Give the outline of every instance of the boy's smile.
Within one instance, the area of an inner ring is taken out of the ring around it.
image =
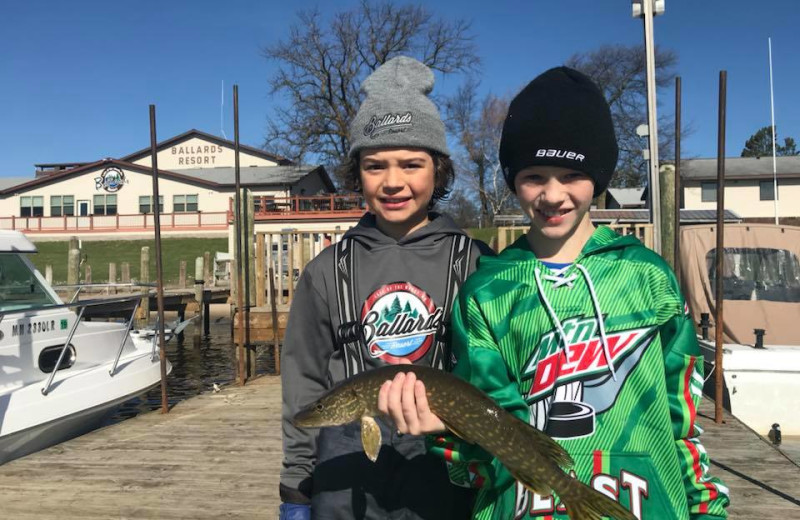
[[[360,175],[363,195],[370,210],[375,216],[378,228],[388,235],[398,239],[425,225],[428,221],[428,207],[433,195],[435,178],[433,159],[429,152],[421,149],[385,148],[374,150],[365,150],[361,152],[360,163]]]
[[[531,223],[529,238],[538,256],[543,259],[552,259],[555,254],[559,260],[573,261],[594,229],[589,219],[588,212],[593,198],[594,182],[588,175],[575,170],[553,166],[533,166],[520,171],[515,178],[516,194],[523,212],[529,216]]]

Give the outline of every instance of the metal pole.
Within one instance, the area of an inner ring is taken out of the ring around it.
[[[649,134],[649,162],[650,172],[649,179],[651,215],[652,215],[654,248],[657,253],[661,254],[661,221],[659,167],[656,99],[655,56],[653,34],[654,0],[644,0],[643,5],[646,59],[648,120]]]
[[[169,413],[166,380],[166,361],[164,319],[163,271],[160,226],[160,217],[157,154],[156,124],[155,105],[150,104],[149,109],[150,120],[151,148],[153,206],[155,239],[157,286],[157,301],[158,323],[156,332],[158,336],[161,379],[161,385],[162,413]]]
[[[681,184],[680,170],[681,162],[681,151],[680,147],[681,141],[681,77],[677,76],[675,86],[675,180],[675,206],[674,217],[675,221],[674,248],[674,268],[677,281],[680,287],[681,279],[680,256],[680,208],[682,199],[681,194],[682,189]]]
[[[774,201],[775,225],[779,224],[778,194],[777,177],[776,150],[776,133],[774,109],[773,77],[772,64],[771,37],[768,38],[769,50],[770,89],[770,96],[772,131],[772,144],[773,166],[773,185],[774,191],[773,195]]]
[[[717,179],[717,214],[716,245],[715,298],[716,311],[715,322],[715,422],[720,425],[723,421],[723,331],[724,327],[723,314],[724,234],[724,183],[725,161],[725,132],[726,110],[726,90],[727,74],[724,70],[720,71],[719,82],[718,158]]]
[[[235,211],[234,222],[236,234],[236,249],[237,265],[234,267],[238,270],[241,268],[243,259],[242,252],[242,219],[240,171],[239,149],[240,151],[239,138],[238,101],[238,85],[234,84],[233,89],[233,96],[235,159]],[[239,384],[244,386],[246,379],[244,343],[245,337],[244,333],[243,294],[242,272],[238,271],[237,282],[237,312],[239,319],[238,330],[239,328],[239,341],[237,346],[239,374]]]

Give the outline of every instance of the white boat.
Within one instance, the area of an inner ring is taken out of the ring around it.
[[[723,308],[723,407],[759,434],[767,436],[776,423],[782,435],[800,435],[800,311],[800,227],[759,224],[726,224],[724,229]],[[715,374],[716,358],[715,335],[716,225],[683,227],[681,231],[681,267],[683,291],[695,322],[699,324],[704,313],[712,322],[699,340],[704,357],[707,379],[703,392],[715,399]]]
[[[0,464],[82,434],[96,427],[121,404],[158,384],[161,378],[160,361],[153,336],[130,330],[140,296],[64,303],[25,255],[36,252],[35,246],[20,232],[0,231]],[[81,320],[86,309],[111,305],[130,308],[130,319],[125,323]]]

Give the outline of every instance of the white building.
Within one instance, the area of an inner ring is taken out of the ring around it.
[[[149,147],[117,159],[105,159],[91,163],[41,164],[33,179],[0,179],[0,229],[19,229],[32,237],[50,238],[71,235],[100,238],[153,236],[152,166],[151,151]],[[157,150],[162,235],[227,235],[233,215],[232,200],[235,193],[235,155],[233,142],[195,130],[159,142]],[[255,225],[263,230],[304,227],[313,221],[350,227],[365,210],[359,197],[334,195],[335,188],[323,166],[296,165],[288,159],[240,144],[240,184],[252,192],[256,209]]]

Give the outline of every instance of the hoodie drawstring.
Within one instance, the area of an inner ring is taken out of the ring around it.
[[[567,348],[567,341],[565,332],[561,323],[545,293],[541,281],[542,277],[546,280],[554,283],[553,287],[554,289],[565,285],[571,289],[577,276],[573,274],[567,278],[562,276],[567,267],[560,270],[555,271],[555,275],[546,275],[542,276],[539,268],[536,268],[534,272],[538,292],[551,320],[555,325],[561,338],[562,348]],[[582,274],[586,281],[595,312],[598,323],[601,343],[604,356],[613,378],[616,382],[617,378],[606,335],[603,316],[591,277],[585,267],[576,262],[574,265]]]

